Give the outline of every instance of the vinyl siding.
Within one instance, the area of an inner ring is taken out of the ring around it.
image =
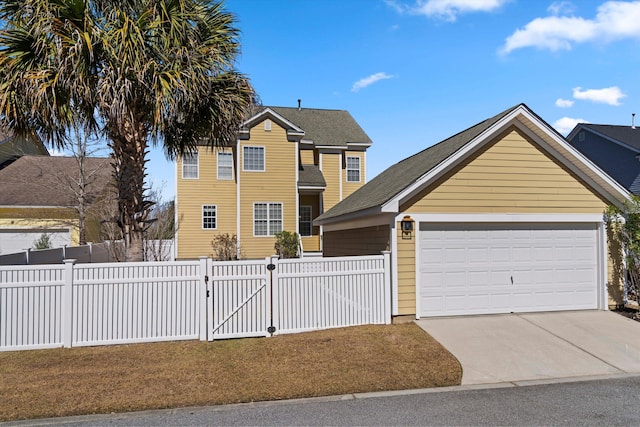
[[[607,204],[570,173],[526,139],[522,134],[515,130],[511,130],[487,149],[435,187],[427,189],[400,209],[412,213],[601,213]]]
[[[78,220],[69,215],[66,220],[63,216],[56,219],[50,218],[34,218],[16,217],[12,218],[2,216],[4,217],[0,217],[0,229],[4,230],[21,229],[70,229],[70,240],[72,245],[79,245],[79,237]],[[89,235],[88,235],[86,240],[91,241]]]
[[[340,153],[321,153],[321,169],[326,182],[326,188],[323,194],[323,207],[325,212],[337,204],[341,200],[340,195],[341,174],[342,168],[342,157]]]
[[[236,235],[236,180],[217,180],[217,150],[213,151],[202,147],[199,151],[199,179],[182,179],[182,163],[180,158],[177,163],[177,217],[178,221],[177,258],[182,259],[191,259],[212,254],[211,241],[218,234],[227,233]],[[202,229],[202,205],[216,205],[216,230]],[[234,173],[238,172],[234,164]]]
[[[365,158],[364,151],[346,151],[344,155],[344,159],[342,173],[342,184],[343,186],[342,199],[344,199],[361,187],[365,182],[365,176],[366,178],[365,169]],[[360,182],[348,182],[347,178],[346,157],[358,157],[360,160]]]
[[[398,298],[398,315],[411,315],[416,313],[416,274],[415,270],[416,256],[416,252],[415,243],[416,239],[415,230],[412,234],[411,238],[403,237],[399,221],[396,224],[397,242]]]
[[[275,253],[274,247],[275,238],[271,236],[254,236],[253,215],[254,210],[253,205],[257,202],[278,202],[283,204],[283,230],[290,231],[297,231],[298,214],[297,209],[297,198],[296,159],[298,155],[296,151],[296,144],[287,140],[286,130],[273,121],[271,131],[266,131],[261,123],[253,127],[250,131],[250,139],[241,141],[239,162],[241,211],[240,224],[240,244],[244,258],[261,258]],[[242,171],[242,154],[244,146],[260,146],[265,148],[265,172]]]
[[[300,163],[302,164],[311,165],[316,164],[315,161],[314,150],[312,149],[300,149]]]
[[[389,230],[389,226],[374,226],[363,228],[330,232],[325,232],[323,236],[323,254],[328,257],[343,256],[378,255],[383,251],[389,250],[390,245],[389,241],[390,235]]]

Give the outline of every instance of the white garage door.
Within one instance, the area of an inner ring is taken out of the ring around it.
[[[587,309],[597,309],[598,293],[597,224],[472,224],[420,223],[419,274],[419,312],[421,316],[431,316]]]

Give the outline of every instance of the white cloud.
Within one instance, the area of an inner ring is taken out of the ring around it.
[[[558,1],[553,3],[547,8],[548,12],[554,15],[567,15],[572,14],[575,10],[574,4],[569,1]]]
[[[578,123],[589,123],[582,118],[576,118],[564,117],[559,119],[553,123],[553,127],[561,134],[566,136]]]
[[[616,86],[606,88],[598,89],[590,89],[584,90],[580,87],[573,88],[573,96],[575,99],[591,101],[597,103],[603,103],[615,106],[620,105],[620,99],[627,96]]]
[[[574,102],[575,101],[569,100],[567,100],[560,98],[555,101],[555,105],[558,107],[563,108],[568,108],[573,106]]]
[[[499,8],[511,0],[416,0],[415,5],[411,6],[400,4],[394,0],[385,0],[386,4],[394,9],[399,13],[408,13],[441,19],[450,22],[456,21],[458,15],[465,13],[484,12],[489,12]]]
[[[390,79],[394,77],[393,75],[390,75],[384,72],[379,72],[367,77],[361,79],[354,83],[351,90],[352,92],[356,92],[373,84],[381,80]]]
[[[564,16],[550,16],[535,19],[516,31],[506,39],[504,46],[499,50],[503,54],[507,54],[517,49],[528,47],[534,47],[553,51],[564,50],[570,50],[574,44],[595,41],[609,42],[615,40],[630,38],[640,39],[640,1],[627,2],[617,1],[608,1],[599,6],[594,19],[586,19],[581,17],[569,16],[574,12],[565,6],[558,5],[549,9],[550,13],[559,14],[563,12]]]
[[[63,156],[67,156],[68,154],[61,150],[54,148],[48,148],[49,154],[52,156],[56,156],[60,157]]]

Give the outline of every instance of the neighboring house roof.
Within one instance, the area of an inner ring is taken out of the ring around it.
[[[572,145],[615,179],[623,186],[635,194],[640,194],[640,129],[630,126],[593,124],[579,123],[571,132],[567,138]],[[591,135],[580,140],[579,136],[580,132],[586,132]]]
[[[337,147],[346,148],[350,144],[359,144],[367,146],[373,142],[353,118],[349,112],[344,110],[334,110],[264,106],[254,115],[245,122],[243,127],[250,127],[267,116],[271,115],[288,129],[294,131],[305,141],[313,142],[315,146]]]
[[[49,152],[41,141],[35,138],[26,138],[14,136],[13,132],[6,128],[0,128],[0,168],[5,167],[19,157],[25,155],[49,155]]]
[[[576,127],[570,134],[568,137],[569,140],[575,134],[578,128],[591,131],[593,133],[618,143],[625,145],[629,148],[634,150],[640,154],[640,129],[635,127],[627,126],[580,123]]]
[[[326,188],[326,182],[318,166],[314,165],[301,165],[300,167],[298,181],[298,187],[305,187]]]
[[[617,200],[621,200],[629,196],[621,186],[572,148],[562,136],[524,104],[519,104],[504,111],[391,166],[338,204],[317,218],[314,222],[321,225],[332,222],[384,212],[397,212],[400,203],[444,173],[444,171],[468,157],[490,139],[511,125],[517,126],[530,133],[532,128],[537,128],[531,136],[539,139],[541,144],[548,144],[558,153],[565,155],[573,160],[575,172],[587,180],[593,182]]]
[[[0,182],[4,183],[0,187],[0,206],[49,207],[76,207],[79,203],[74,198],[74,189],[78,189],[76,185],[67,181],[77,179],[79,169],[77,159],[72,157],[32,156],[23,156],[18,159],[0,171]],[[85,171],[89,185],[87,189],[88,204],[92,203],[94,199],[102,194],[109,183],[112,175],[111,158],[85,158]]]

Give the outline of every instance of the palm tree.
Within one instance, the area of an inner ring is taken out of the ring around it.
[[[247,110],[254,101],[254,92],[247,78],[233,68],[240,47],[234,17],[216,1],[194,0],[0,0],[0,125],[10,128],[17,134],[40,138],[56,148],[65,147],[73,137],[74,129],[105,136],[112,151],[114,180],[117,186],[119,211],[118,223],[125,239],[128,261],[143,260],[142,235],[148,223],[149,202],[145,200],[145,165],[149,144],[161,144],[170,160],[203,144],[212,147],[232,143]]]

